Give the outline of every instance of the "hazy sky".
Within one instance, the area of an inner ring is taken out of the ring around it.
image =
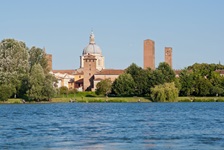
[[[220,63],[224,64],[224,0],[78,0],[0,0],[0,40],[7,38],[13,38],[17,40],[24,41],[28,47],[34,46],[42,48],[45,47],[47,52],[53,54],[53,69],[74,69],[79,68],[80,63],[79,58],[82,53],[84,47],[88,45],[90,32],[92,28],[95,35],[96,43],[101,47],[105,60],[105,64],[106,68],[123,69],[134,63],[142,67],[143,65],[143,40],[148,39],[155,40],[156,58],[156,66],[164,60],[164,47],[168,46],[173,48],[173,69],[181,69],[195,63]]]

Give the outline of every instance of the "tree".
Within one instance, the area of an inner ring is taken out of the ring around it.
[[[0,44],[0,84],[10,84],[11,86],[12,91],[15,91],[12,93],[16,94],[19,90],[21,88],[22,82],[21,82],[25,75],[26,76],[27,75],[28,67],[28,59],[29,55],[28,54],[28,50],[25,44],[25,43],[11,39],[4,39],[6,40],[2,40]]]
[[[34,64],[31,70],[29,78],[29,83],[30,87],[28,93],[29,97],[31,100],[35,100],[39,101],[43,99],[44,99],[43,92],[42,94],[43,90],[43,89],[45,85],[44,82],[45,84],[45,75],[43,69],[40,64]]]
[[[135,95],[144,95],[148,93],[148,89],[150,84],[147,83],[149,83],[148,80],[148,75],[150,74],[148,74],[150,70],[145,70],[140,67],[139,68],[136,64],[132,63],[126,70],[126,73],[131,75],[134,81],[136,86],[135,89]]]
[[[97,82],[96,89],[96,94],[99,95],[106,95],[107,96],[111,91],[112,81],[110,79],[107,79],[103,80],[98,83]]]
[[[152,92],[151,97],[153,101],[158,102],[162,102],[169,101],[173,102],[177,99],[179,91],[178,92],[178,88],[176,88],[174,82],[170,83],[166,83],[161,85],[157,85],[153,88],[151,90]]]
[[[135,88],[135,86],[136,88],[135,83],[131,75],[126,73],[125,73],[123,74],[122,74],[113,82],[112,87],[112,93],[113,93],[119,96],[133,96],[134,94]]]
[[[30,77],[33,77],[31,78],[36,79],[32,81],[30,78],[29,86],[31,87],[31,93],[32,91],[34,92],[33,95],[29,95],[31,96],[31,99],[38,100],[49,100],[55,95],[56,91],[56,90],[53,85],[54,82],[56,82],[56,80],[54,76],[49,73],[49,70],[46,55],[45,51],[42,49],[34,47],[32,47],[29,52],[30,58],[29,56],[30,72]],[[37,72],[41,75],[38,77],[33,74],[33,72]],[[35,92],[39,94],[39,96],[34,96],[35,94]]]
[[[49,73],[48,63],[47,61],[46,54],[43,49],[35,47],[32,47],[29,51],[29,55],[30,57],[29,56],[30,71],[35,64],[40,64],[43,69],[45,74]]]
[[[53,75],[49,74],[48,73],[45,77],[44,86],[42,90],[43,98],[49,101],[51,98],[55,96],[56,92],[56,90],[54,86],[53,85],[54,82],[57,82],[55,77]]]
[[[196,86],[195,90],[195,94],[198,96],[206,96],[210,94],[210,90],[212,86],[212,85],[209,80],[204,77],[199,77],[195,82],[195,88]]]
[[[13,93],[14,92],[11,86],[12,85],[6,84],[8,85],[4,84],[0,84],[0,101],[5,101],[9,99],[7,98],[11,98],[10,97]]]
[[[187,71],[189,70],[185,69],[181,71],[179,78],[181,86],[180,93],[180,95],[185,96],[189,96],[194,93],[195,87],[194,89],[195,82],[194,78],[193,73],[192,71]]]
[[[67,96],[68,92],[68,88],[65,86],[63,86],[59,88],[60,94],[64,94],[62,95],[66,94]]]
[[[172,69],[167,63],[163,62],[162,63],[161,62],[156,70],[158,71],[157,75],[159,75],[157,79],[161,81],[162,85],[163,84],[167,82],[169,83],[174,81],[175,79],[175,73]]]

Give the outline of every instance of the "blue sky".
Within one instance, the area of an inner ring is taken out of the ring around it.
[[[224,0],[106,0],[62,0],[40,0],[36,1],[26,0],[0,0],[0,40],[7,38],[13,38],[17,40],[24,41],[28,47],[34,46],[42,48],[45,47],[48,53],[53,54],[53,69],[74,69],[79,68],[79,58],[82,53],[83,48],[88,44],[91,31],[93,29],[97,44],[101,47],[103,55],[105,56],[105,64],[106,68],[123,69],[134,63],[142,67],[143,65],[143,40],[148,39],[155,40],[156,58],[156,66],[164,60],[164,47],[168,46],[173,48],[173,69],[181,69],[195,63],[224,63]]]

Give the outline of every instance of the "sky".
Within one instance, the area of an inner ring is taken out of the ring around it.
[[[32,0],[0,0],[0,40],[11,38],[25,42],[30,49],[33,46],[41,48],[45,47],[47,53],[53,54],[53,69],[76,69],[80,67],[80,57],[84,48],[88,45],[90,33],[93,29],[96,43],[100,47],[105,58],[105,67],[109,69],[124,69],[133,63],[137,64],[138,66],[143,67],[143,40],[150,39],[155,42],[155,62],[157,67],[160,62],[164,62],[164,47],[173,47],[173,69],[182,69],[195,63],[219,63],[224,64],[224,0],[62,0],[40,0],[36,1]]]

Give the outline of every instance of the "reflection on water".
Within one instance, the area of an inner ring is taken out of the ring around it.
[[[138,149],[224,149],[224,110],[223,112],[224,103],[91,103],[86,104],[82,103],[71,103],[67,104],[26,104],[0,105],[0,143],[1,149],[90,149]]]

